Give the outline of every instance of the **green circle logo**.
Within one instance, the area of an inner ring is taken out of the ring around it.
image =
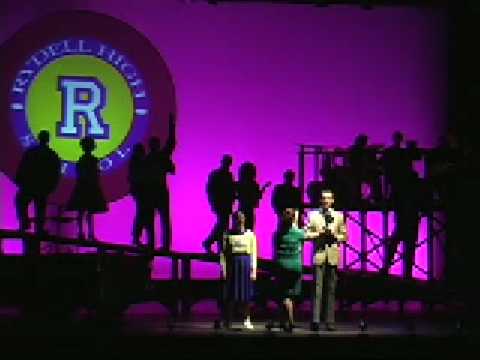
[[[42,130],[48,130],[51,135],[50,145],[59,155],[63,162],[62,172],[66,175],[74,175],[74,164],[82,154],[78,141],[88,135],[97,141],[94,153],[100,159],[100,167],[103,172],[113,169],[126,160],[133,144],[144,136],[148,127],[149,104],[145,83],[138,70],[124,54],[105,43],[90,39],[66,39],[49,44],[31,55],[17,75],[11,90],[11,114],[17,134],[23,146],[28,147],[35,141],[36,135]]]
[[[64,161],[76,161],[82,154],[80,146],[72,146],[72,140],[77,140],[87,134],[88,128],[93,126],[88,122],[97,121],[94,125],[101,129],[95,133],[98,140],[95,155],[100,158],[104,158],[119,148],[129,133],[134,119],[134,105],[131,92],[125,79],[112,65],[96,57],[84,55],[71,55],[57,59],[43,68],[29,88],[26,101],[26,112],[28,124],[32,133],[37,134],[40,130],[45,129],[56,136],[52,137],[51,146]],[[67,131],[69,126],[64,126],[67,116],[76,116],[74,127],[75,131],[73,135]],[[99,110],[99,117],[95,118],[95,105]],[[78,134],[77,129],[82,129],[82,133]],[[102,99],[106,94],[109,99]],[[105,125],[102,129],[99,122]],[[100,94],[97,101],[96,93]],[[71,91],[73,85],[77,87]],[[44,100],[48,98],[48,105]]]
[[[0,45],[0,118],[9,120],[0,122],[0,141],[7,150],[6,156],[0,156],[0,170],[14,181],[19,163],[25,150],[36,145],[39,130],[47,130],[50,134],[50,146],[57,152],[61,159],[62,176],[57,188],[50,198],[54,202],[63,203],[70,197],[76,174],[76,163],[82,155],[80,140],[86,136],[94,138],[96,146],[94,154],[99,160],[98,164],[102,183],[109,185],[103,188],[106,199],[114,202],[129,193],[128,165],[135,144],[146,142],[147,138],[155,137],[164,143],[169,137],[169,115],[177,113],[175,87],[172,76],[166,62],[154,44],[144,35],[127,23],[107,15],[85,10],[68,10],[49,13],[26,24]]]

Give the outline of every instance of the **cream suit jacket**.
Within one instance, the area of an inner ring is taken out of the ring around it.
[[[340,262],[340,247],[336,244],[326,245],[324,249],[319,247],[318,241],[324,233],[327,226],[324,215],[321,210],[313,210],[308,213],[307,223],[305,227],[306,237],[314,240],[313,263],[315,265],[323,265],[326,261],[330,265],[337,266]],[[328,210],[334,221],[327,225],[338,243],[347,241],[347,231],[343,213],[332,209]]]

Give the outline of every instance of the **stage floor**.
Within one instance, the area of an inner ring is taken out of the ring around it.
[[[310,322],[297,322],[295,328],[292,333],[288,333],[281,329],[277,326],[270,330],[266,328],[267,321],[252,321],[254,330],[244,329],[241,321],[233,322],[231,329],[215,329],[212,321],[191,321],[165,322],[146,319],[140,322],[129,322],[121,332],[126,335],[144,334],[153,335],[166,335],[171,336],[175,334],[185,336],[239,336],[262,337],[268,336],[277,337],[310,337],[314,338],[323,337],[349,337],[366,336],[385,337],[412,336],[444,337],[449,336],[455,333],[455,324],[434,324],[422,321],[416,321],[400,323],[368,323],[367,329],[362,331],[357,323],[337,322],[336,327],[336,331],[326,331],[322,325],[318,332],[310,331]]]
[[[56,320],[40,316],[36,318],[25,319],[16,315],[0,313],[0,339],[3,353],[30,353],[62,356],[81,353],[87,356],[92,355],[134,356],[141,353],[160,357],[173,356],[177,359],[229,358],[256,359],[287,358],[291,359],[310,358],[353,358],[357,359],[428,358],[465,355],[475,349],[478,338],[473,332],[459,331],[453,319],[447,318],[430,319],[410,317],[396,320],[383,320],[376,318],[368,322],[367,330],[361,331],[357,320],[348,321],[344,319],[337,321],[337,331],[329,332],[321,328],[319,332],[309,331],[309,321],[299,321],[292,334],[277,328],[268,331],[265,319],[253,320],[254,330],[243,329],[241,322],[234,322],[231,329],[214,329],[214,316],[194,316],[188,319],[176,319],[160,314],[127,314],[118,320],[99,320],[85,315],[68,320]]]

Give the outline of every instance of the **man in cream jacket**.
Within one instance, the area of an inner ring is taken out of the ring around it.
[[[347,235],[346,226],[343,213],[337,211],[332,208],[334,201],[334,193],[330,190],[323,190],[321,197],[321,208],[309,212],[305,229],[307,238],[313,239],[314,245],[313,257],[314,277],[314,285],[312,301],[312,308],[313,317],[311,327],[312,331],[318,331],[319,327],[321,311],[325,308],[325,314],[322,314],[328,331],[335,331],[334,325],[335,321],[334,315],[335,307],[335,294],[337,278],[337,268],[339,263],[340,253],[340,244],[347,241]]]

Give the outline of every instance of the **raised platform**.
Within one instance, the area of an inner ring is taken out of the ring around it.
[[[105,252],[89,254],[67,254],[30,256],[0,256],[0,304],[31,304],[32,299],[41,304],[47,304],[54,309],[73,309],[80,306],[97,307],[101,304],[116,308],[119,312],[133,302],[154,301],[164,304],[173,312],[188,313],[191,307],[204,300],[218,300],[220,292],[220,280],[192,280],[187,274],[189,262],[183,259],[183,276],[168,280],[154,281],[150,279],[150,265],[151,257],[140,254],[127,254],[109,250]],[[349,271],[339,273],[337,298],[343,307],[360,302],[365,305],[379,301],[401,301],[418,300],[429,306],[449,302],[445,287],[439,282],[412,280],[408,281],[401,278],[357,271]],[[256,292],[255,301],[259,306],[263,306],[270,300],[275,299],[275,283],[272,279],[272,262],[261,261],[255,288]],[[303,284],[301,302],[311,298],[311,281],[306,280]],[[303,271],[307,274],[312,270],[306,267]]]

